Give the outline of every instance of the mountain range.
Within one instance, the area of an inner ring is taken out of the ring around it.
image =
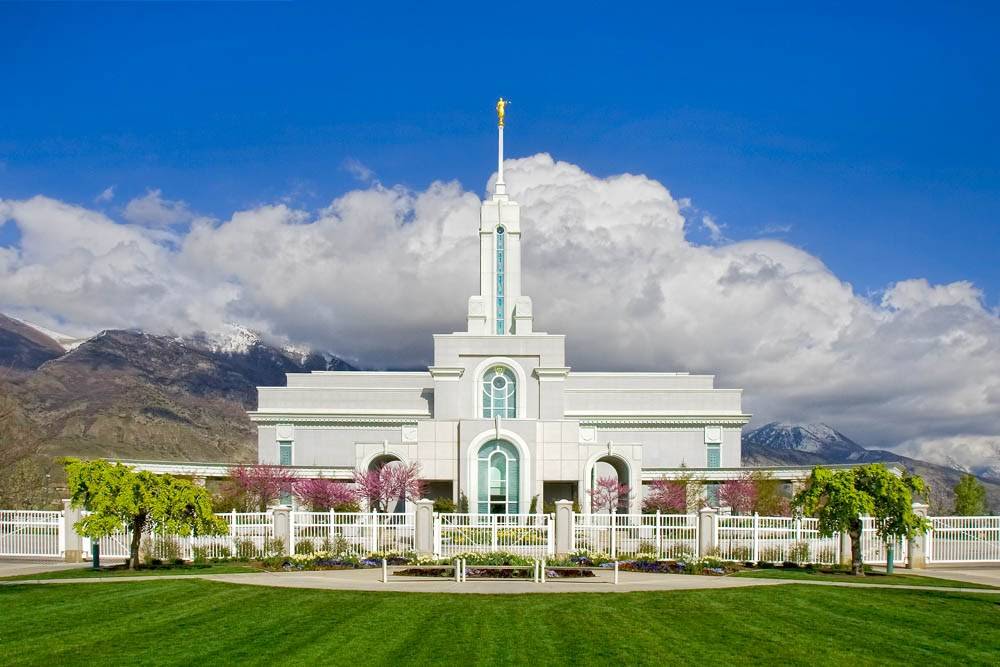
[[[949,513],[954,503],[953,489],[967,469],[936,464],[904,456],[888,450],[868,449],[826,424],[795,424],[772,422],[743,433],[742,444],[743,465],[754,466],[886,463],[900,465],[912,473],[921,476],[930,487],[930,504],[934,513]],[[995,511],[1000,510],[1000,477],[996,476],[993,468],[985,467],[975,470],[987,491],[988,505]]]
[[[318,370],[356,370],[337,356],[270,344],[254,332],[234,324],[225,335],[180,337],[125,330],[107,330],[87,339],[76,339],[0,314],[0,393],[10,398],[44,435],[44,452],[53,457],[66,455],[157,460],[248,462],[256,457],[256,434],[244,411],[256,408],[256,386],[284,384],[285,373]],[[772,422],[743,433],[743,464],[749,466],[807,465],[882,462],[898,464],[925,478],[932,488],[931,501],[936,512],[948,512],[953,504],[952,490],[965,470],[914,459],[886,450],[867,449],[826,424],[792,424]],[[989,505],[1000,511],[1000,478],[986,468],[979,476],[987,490]]]

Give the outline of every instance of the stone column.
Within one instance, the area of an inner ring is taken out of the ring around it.
[[[717,548],[716,531],[718,519],[718,508],[705,507],[699,510],[699,534],[698,555],[703,558],[714,553]]]
[[[70,499],[63,499],[63,506],[64,561],[68,562],[76,563],[84,561],[83,546],[83,541],[80,535],[75,531],[74,524],[82,518],[82,510],[77,508],[72,508]]]
[[[434,526],[435,520],[433,506],[433,501],[429,499],[422,499],[415,502],[415,527],[414,548],[418,555],[426,556],[430,556],[434,555]]]
[[[931,537],[929,533],[923,533],[915,536],[907,541],[907,551],[908,561],[907,568],[912,569],[925,569],[926,563],[928,542]],[[914,513],[923,518],[927,518],[929,507],[927,504],[919,503],[913,503],[912,508]]]
[[[555,551],[557,556],[565,556],[571,552],[573,543],[573,534],[575,517],[572,509],[573,501],[564,499],[555,502],[556,509],[555,516]]]
[[[277,506],[272,508],[273,535],[276,540],[280,540],[281,546],[281,555],[287,555],[291,553],[291,536],[290,513],[291,509],[287,506]]]

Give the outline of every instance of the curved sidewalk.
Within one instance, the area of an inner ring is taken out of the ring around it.
[[[101,577],[4,581],[0,585],[86,584],[198,579],[235,584],[306,589],[430,593],[494,594],[567,593],[613,593],[736,588],[758,586],[797,585],[952,592],[1000,595],[1000,589],[981,589],[954,587],[774,579],[621,572],[618,585],[613,584],[611,572],[600,572],[596,578],[578,579],[550,579],[544,584],[527,581],[497,580],[476,580],[459,583],[449,579],[390,576],[389,583],[382,583],[380,569],[359,570],[243,573],[237,574],[205,574]]]

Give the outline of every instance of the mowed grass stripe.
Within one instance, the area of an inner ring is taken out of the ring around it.
[[[884,589],[848,589],[795,585],[677,592],[584,594],[580,593],[497,596],[324,591],[255,587],[187,579],[150,582],[0,587],[0,664],[37,664],[307,664],[397,665],[406,664],[656,664],[779,661],[795,664],[860,664],[964,662],[970,664],[995,664],[1000,650],[1000,601],[993,596]]]

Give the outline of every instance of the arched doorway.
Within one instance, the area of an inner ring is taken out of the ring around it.
[[[368,471],[376,471],[386,467],[392,466],[403,465],[402,460],[397,456],[393,454],[382,454],[372,458],[368,465]],[[391,513],[402,513],[406,511],[406,498],[401,496],[393,506],[390,502],[390,506],[386,510]]]
[[[520,461],[517,449],[513,444],[504,440],[493,439],[480,446],[477,457],[477,509],[479,514],[519,514],[520,486]]]
[[[595,490],[597,489],[599,480],[606,479],[612,479],[623,485],[630,485],[630,477],[628,465],[621,457],[613,455],[605,455],[596,460],[591,469],[588,484],[588,505],[592,512],[599,512],[608,513],[611,509],[606,505],[595,508],[593,504]],[[617,504],[613,506],[616,513],[629,513],[629,496],[619,498]]]

